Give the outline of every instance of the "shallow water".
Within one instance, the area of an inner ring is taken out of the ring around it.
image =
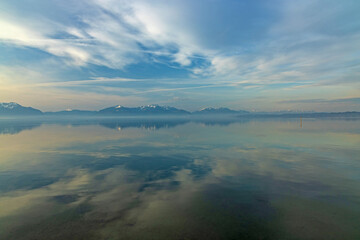
[[[360,239],[360,120],[289,119],[198,120],[194,121],[184,120],[97,119],[73,121],[0,120],[0,239],[206,239]]]

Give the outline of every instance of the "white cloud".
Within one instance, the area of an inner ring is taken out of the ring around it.
[[[15,8],[4,7],[8,11],[0,10],[0,43],[39,49],[58,57],[70,65],[86,67],[92,64],[125,70],[127,66],[140,62],[145,64],[164,62],[171,67],[189,70],[189,76],[192,82],[222,86],[236,86],[247,84],[246,88],[265,87],[275,84],[292,84],[300,86],[307,85],[316,88],[326,84],[336,85],[345,84],[359,86],[355,73],[360,70],[358,59],[360,37],[359,30],[360,22],[352,7],[352,1],[343,4],[336,1],[328,3],[323,0],[297,2],[280,0],[272,6],[261,3],[252,3],[244,6],[232,1],[225,3],[218,1],[203,2],[185,1],[103,0],[80,1],[74,2],[65,0],[48,6],[49,14],[40,7],[27,9],[29,3],[25,2],[20,6],[12,2],[8,5],[14,4]],[[175,89],[160,84],[133,89],[132,92],[171,91]],[[186,83],[189,79],[183,77],[169,81]],[[23,8],[24,14],[13,10],[16,8]],[[38,82],[35,76],[32,80],[27,76],[29,82]],[[57,83],[57,88],[71,83]],[[207,86],[195,86],[188,89],[205,88]],[[73,86],[79,86],[86,83],[75,82]],[[101,90],[109,92],[104,85]],[[39,0],[39,5],[48,3]],[[276,16],[262,17],[277,13]],[[141,78],[141,72],[135,73]],[[148,80],[156,82],[156,78]],[[290,86],[284,86],[285,91]]]
[[[157,54],[170,56],[169,47],[175,52],[172,58],[181,65],[188,65],[192,62],[188,58],[195,53],[196,46],[192,43],[190,35],[185,33],[184,27],[180,28],[173,20],[177,13],[175,8],[170,6],[164,7],[157,4],[150,4],[140,1],[129,2],[124,0],[121,4],[117,1],[94,1],[88,6],[91,10],[79,13],[78,22],[69,23],[59,22],[49,19],[39,22],[37,18],[37,13],[26,19],[14,19],[6,16],[0,17],[0,26],[2,30],[0,34],[0,40],[7,43],[37,48],[57,56],[71,59],[74,65],[85,65],[90,63],[107,66],[111,68],[122,68],[127,65],[144,59],[143,52],[152,52]],[[65,9],[59,9],[65,16],[69,14]],[[32,24],[23,24],[24,20]],[[143,49],[141,45],[148,49]]]

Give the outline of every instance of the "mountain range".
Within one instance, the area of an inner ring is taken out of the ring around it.
[[[148,115],[169,114],[174,115],[172,114],[179,115],[190,114],[190,112],[172,107],[167,106],[151,105],[136,107],[132,108],[119,105],[117,106],[111,107],[103,109],[97,112],[100,114],[111,115],[115,114],[132,115]]]
[[[121,115],[125,116],[132,115],[187,115],[194,114],[198,115],[207,114],[244,114],[249,112],[243,110],[237,111],[226,108],[205,108],[195,112],[191,112],[173,107],[168,106],[150,105],[143,106],[137,107],[127,107],[119,105],[114,106],[99,110],[99,111],[70,110],[54,112],[43,112],[37,109],[29,107],[25,107],[13,102],[9,103],[0,103],[0,115],[47,115],[51,116],[66,115]]]
[[[360,117],[360,112],[334,112],[330,113],[324,112],[273,112],[262,113],[258,112],[256,113],[243,110],[234,110],[222,107],[220,108],[204,108],[200,110],[192,112],[168,106],[150,105],[135,107],[127,107],[119,105],[114,106],[102,109],[98,111],[72,110],[68,110],[53,112],[43,112],[37,109],[30,107],[25,107],[17,103],[11,102],[9,103],[0,103],[0,117],[3,116],[157,116],[161,115],[184,116],[227,116],[229,115],[247,117],[291,117]]]

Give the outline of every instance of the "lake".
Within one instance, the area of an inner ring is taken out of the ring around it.
[[[202,120],[174,119],[109,119],[47,120],[0,120],[0,239],[18,240],[85,239],[113,240],[118,239],[277,239],[360,239],[360,119],[219,119]]]

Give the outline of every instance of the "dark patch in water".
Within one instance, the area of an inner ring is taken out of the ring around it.
[[[57,179],[46,176],[43,175],[39,173],[9,172],[0,172],[0,192],[5,192],[17,190],[28,190],[40,188],[51,184],[57,181]]]
[[[78,196],[76,195],[57,195],[59,196],[54,196],[53,199],[57,202],[65,204],[68,204],[74,202],[78,200]]]

